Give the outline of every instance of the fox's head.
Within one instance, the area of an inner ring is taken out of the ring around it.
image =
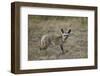
[[[63,31],[65,30],[61,29],[62,39],[62,41],[64,41],[68,38],[71,31],[71,29],[67,30],[69,31]]]

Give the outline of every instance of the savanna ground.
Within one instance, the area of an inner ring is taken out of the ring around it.
[[[88,43],[87,39],[88,37],[87,33],[88,29],[88,18],[86,17],[71,17],[65,16],[67,17],[63,16],[45,16],[39,15],[41,16],[37,15],[29,15],[28,18],[28,60],[45,60],[62,59],[72,59],[83,58],[87,58],[88,56],[88,52],[87,48],[88,44],[86,43]],[[71,29],[72,30],[70,35],[66,42],[65,41],[64,46],[65,54],[61,54],[61,50],[60,50],[59,46],[52,46],[52,45],[46,50],[40,50],[40,41],[42,36],[49,33],[55,33],[59,34],[61,33],[60,29],[62,28],[67,31],[70,27]]]

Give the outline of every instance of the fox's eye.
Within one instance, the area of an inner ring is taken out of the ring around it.
[[[63,36],[68,36],[66,35],[65,35]]]

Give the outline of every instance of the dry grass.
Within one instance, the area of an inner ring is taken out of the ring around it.
[[[88,21],[87,17],[70,17],[54,16],[41,16],[29,15],[28,18],[28,60],[44,60],[61,59],[71,59],[82,58],[86,58],[88,57],[87,54],[88,56],[87,52],[88,54],[87,45],[88,47],[87,42],[87,36],[88,26],[87,19]],[[67,31],[70,27],[72,30],[72,31],[69,38],[67,40],[64,45],[64,48],[66,52],[64,53],[66,54],[61,54],[61,50],[60,50],[59,46],[52,46],[52,45],[46,50],[44,50],[40,51],[40,41],[42,36],[49,33],[55,33],[60,34],[60,29],[62,28]],[[68,26],[71,25],[71,27]]]

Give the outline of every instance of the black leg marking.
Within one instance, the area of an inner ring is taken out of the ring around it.
[[[62,49],[62,54],[64,54],[64,52],[63,45],[60,45],[61,51]]]

